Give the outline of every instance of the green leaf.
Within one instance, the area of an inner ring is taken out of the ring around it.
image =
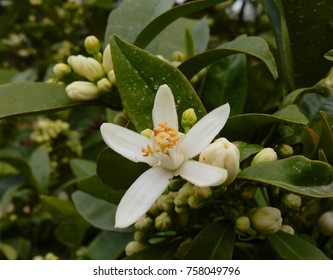
[[[97,162],[97,174],[106,185],[114,189],[126,189],[144,172],[150,167],[144,163],[136,163],[129,160],[109,148],[105,148],[98,157]]]
[[[208,111],[215,109],[215,108],[228,102],[231,109],[230,116],[241,114],[243,110],[247,95],[248,89],[248,84],[246,64],[246,58],[244,54],[239,54],[226,57],[215,63],[210,66],[206,74],[202,97],[203,102]]]
[[[333,49],[329,51],[324,55],[325,58],[331,61],[333,61]]]
[[[141,131],[147,128],[152,128],[152,121],[151,114],[155,95],[160,85],[167,84],[171,89],[174,95],[177,108],[178,115],[181,115],[187,108],[193,108],[200,119],[205,113],[205,109],[202,104],[196,93],[186,78],[175,68],[168,63],[132,45],[128,44],[115,35],[111,42],[111,47],[113,55],[113,59],[114,69],[121,98],[126,112],[138,131]]]
[[[268,240],[273,247],[276,252],[284,259],[289,260],[328,260],[324,253],[315,246],[303,239],[297,236],[293,235],[280,231],[273,234],[267,235]]]
[[[77,210],[83,218],[95,227],[100,229],[114,231],[118,231],[114,228],[115,222],[115,216],[117,205],[113,204],[101,199],[96,198],[92,196],[81,191],[75,191],[72,195],[73,201]],[[125,229],[119,231],[129,231]]]
[[[332,96],[328,98],[322,96],[316,93],[312,92],[305,95],[299,103],[299,105],[302,111],[307,118],[312,121],[316,121],[320,119],[321,117],[320,112],[323,111],[327,113],[328,115],[332,115],[333,113],[333,96]]]
[[[176,20],[187,15],[194,13],[209,7],[225,1],[226,0],[207,0],[205,1],[194,1],[183,5],[177,6],[169,10],[153,20],[143,29],[134,41],[134,45],[135,45],[141,48],[145,48],[152,40],[157,35],[167,26]]]
[[[11,82],[12,78],[17,74],[18,70],[14,69],[0,69],[0,84],[3,84]]]
[[[255,134],[262,131],[263,127],[274,124],[279,122],[284,123],[296,124],[305,126],[308,122],[305,116],[299,110],[298,106],[294,105],[288,105],[290,106],[284,107],[272,115],[264,114],[245,114],[234,116],[229,118],[225,126],[222,131],[223,136],[231,140],[237,140],[241,141],[250,142]]]
[[[29,161],[29,167],[30,165],[32,175],[40,192],[41,192],[45,191],[48,186],[50,182],[50,174],[51,170],[50,161],[49,155],[47,149],[43,147],[38,147],[32,154]]]
[[[200,259],[205,260],[219,260],[217,259],[231,260],[232,258],[234,244],[235,238],[234,229],[233,225],[229,222],[225,221],[218,221],[209,225],[202,229],[193,241],[190,246],[183,259],[189,259],[196,260]]]
[[[72,159],[70,162],[70,166],[75,176],[79,179],[83,179],[89,177],[90,177],[96,174],[96,162],[90,160],[80,159]]]
[[[127,41],[132,43],[143,28],[147,25],[154,19],[164,12],[171,8],[174,2],[173,0],[166,0],[162,1],[158,0],[126,0],[121,2],[120,6],[112,11],[109,16],[105,36],[105,41],[108,45],[111,36],[115,34],[119,35]]]
[[[255,57],[263,61],[266,65],[275,79],[278,75],[274,58],[269,49],[268,45],[265,40],[260,37],[256,37],[252,36],[248,37],[246,35],[242,35],[232,41],[226,43],[215,49],[207,51],[203,53],[197,55],[183,62],[178,68],[189,80],[191,78],[203,68],[216,61],[220,59],[228,56],[233,54],[244,53]]]
[[[259,163],[251,166],[245,169],[238,175],[238,179],[248,180],[268,184],[288,190],[288,191],[313,197],[333,197],[333,168],[329,164],[318,161],[310,160],[302,156],[293,156],[289,158],[275,161]]]
[[[121,255],[125,248],[128,243],[133,240],[133,233],[122,233],[118,232],[102,231],[89,245],[84,252],[80,257],[81,259],[100,260],[110,260],[117,259]]]
[[[240,141],[236,141],[234,142],[233,142],[238,148],[240,152],[240,162],[244,161],[246,159],[252,155],[258,153],[261,149],[262,151],[263,147],[259,145],[251,144],[249,144],[245,142]]]
[[[332,127],[327,116],[324,112],[321,112],[322,130],[319,146],[323,151],[327,160],[328,163],[332,165],[333,163],[333,132]]]
[[[333,19],[332,12],[333,0],[319,1],[305,1],[301,0],[289,1],[285,1],[279,0],[284,12],[287,27],[289,35],[295,82],[296,88],[310,86],[314,84],[324,76],[332,66],[332,63],[323,58],[325,53],[332,49],[333,35],[331,23]]]
[[[60,110],[75,106],[81,105],[84,103],[74,103],[68,98],[64,87],[55,84],[45,83],[24,82],[20,83],[15,83],[5,84],[0,86],[0,118],[8,117],[10,116],[44,112],[47,111]]]
[[[2,252],[8,260],[13,260],[17,259],[18,255],[18,252],[11,246],[5,243],[0,242],[0,252]]]
[[[78,182],[78,186],[79,190],[88,194],[96,198],[98,198],[114,204],[118,204],[125,192],[125,190],[120,189],[120,190],[112,188],[112,187],[105,185],[97,175],[96,175],[83,179]]]

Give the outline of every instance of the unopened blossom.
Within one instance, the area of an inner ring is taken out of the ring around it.
[[[276,152],[271,148],[265,148],[256,154],[251,163],[251,165],[257,164],[263,162],[274,161],[278,159]]]
[[[320,216],[320,217],[318,221],[318,225],[320,232],[327,236],[333,236],[333,211],[329,211],[324,213]]]
[[[113,65],[111,53],[111,49],[109,43],[105,48],[103,52],[103,56],[102,61],[103,68],[106,74],[108,74],[112,69],[113,71]]]
[[[100,79],[104,77],[104,72],[102,66],[98,61],[93,58],[80,55],[75,56],[73,55],[68,58],[67,62],[72,68],[74,72],[92,82],[98,81]]]
[[[132,184],[123,197],[120,202],[116,214],[116,221],[115,226],[121,228],[128,227],[145,214],[167,187],[170,179],[176,176],[180,176],[184,179],[199,187],[205,187],[219,185],[223,183],[227,178],[227,171],[223,168],[218,167],[193,160],[214,138],[220,131],[226,122],[229,115],[230,109],[228,104],[219,107],[212,111],[200,120],[184,135],[178,131],[178,121],[175,103],[173,95],[170,89],[166,84],[159,87],[156,95],[152,112],[152,116],[154,127],[152,135],[148,138],[140,134],[126,128],[109,123],[104,123],[101,127],[102,137],[109,147],[129,160],[136,162],[143,162],[148,164],[152,167],[145,172]]]
[[[66,92],[69,98],[74,101],[82,101],[93,100],[97,99],[99,95],[99,91],[97,86],[93,83],[85,81],[76,81],[69,84],[66,88]]]
[[[252,214],[250,218],[252,227],[258,232],[264,234],[271,234],[276,232],[280,230],[282,225],[282,219],[280,210],[276,208],[272,207],[263,207],[258,209]]]

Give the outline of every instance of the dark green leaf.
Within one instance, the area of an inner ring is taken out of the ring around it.
[[[127,0],[122,2],[120,6],[112,11],[109,16],[105,36],[105,41],[108,45],[111,36],[115,34],[119,35],[127,41],[132,43],[143,28],[150,22],[164,12],[171,8],[174,2],[173,0],[166,0],[162,1],[158,0]]]
[[[228,102],[231,108],[230,116],[241,114],[243,110],[247,95],[248,90],[247,87],[247,81],[246,58],[244,54],[239,54],[235,55],[231,55],[211,65],[208,70],[206,76],[202,95],[202,99],[208,111],[215,109],[215,108]]]
[[[252,155],[258,153],[261,149],[262,151],[263,147],[259,145],[251,144],[249,144],[245,142],[240,141],[236,141],[234,142],[233,142],[238,148],[240,152],[240,162],[241,162],[246,159]]]
[[[268,240],[275,250],[283,259],[290,260],[328,260],[324,253],[318,249],[318,248],[307,241],[297,236],[293,235],[280,231],[273,234],[267,235]]]
[[[299,105],[302,111],[307,117],[308,119],[312,121],[316,121],[320,119],[321,118],[320,113],[322,111],[326,112],[329,116],[333,114],[333,96],[332,96],[328,98],[322,96],[316,93],[312,92],[313,93],[306,94],[299,103]]]
[[[250,36],[242,35],[234,40],[226,43],[215,49],[207,51],[203,53],[197,55],[187,60],[181,64],[178,68],[186,77],[190,79],[192,77],[202,69],[212,63],[220,59],[228,56],[233,54],[244,53],[255,57],[263,61],[266,65],[275,79],[278,75],[274,58],[269,49],[268,45],[265,40],[259,37]]]
[[[113,55],[113,60],[117,83],[124,107],[129,117],[139,132],[147,128],[152,128],[152,120],[151,115],[155,94],[160,85],[167,84],[171,89],[174,95],[177,108],[178,115],[180,115],[189,108],[193,108],[200,119],[205,113],[205,110],[195,91],[185,77],[175,68],[168,63],[134,46],[128,44],[115,35],[111,43],[111,47]]]
[[[135,45],[141,48],[145,48],[152,40],[157,35],[167,26],[179,18],[193,13],[225,1],[226,0],[207,0],[205,1],[195,1],[178,6],[173,8],[156,18],[147,25],[140,33],[134,41],[134,45]]]
[[[74,103],[68,98],[64,87],[55,84],[45,83],[24,82],[20,83],[15,83],[5,84],[0,86],[0,118],[17,115],[45,112],[46,111],[59,110],[79,105],[81,103]]]
[[[114,189],[126,189],[144,172],[150,167],[146,163],[136,163],[129,160],[125,158],[111,149],[106,147],[100,154],[97,160],[97,174],[106,185]]]
[[[233,249],[235,237],[233,225],[229,222],[225,221],[218,221],[209,225],[202,229],[193,241],[190,246],[183,259],[189,259],[196,260],[200,259],[209,260],[215,260],[220,259],[228,260],[232,259]]]
[[[116,231],[114,227],[115,221],[115,216],[117,205],[113,204],[101,199],[92,196],[81,191],[75,191],[72,195],[73,201],[77,210],[84,219],[94,226],[101,229],[105,230]],[[120,231],[128,231],[127,229]]]
[[[325,155],[325,157],[328,163],[332,165],[333,163],[333,132],[332,127],[327,116],[324,112],[321,112],[322,130],[319,146],[323,151]]]
[[[133,233],[122,233],[118,232],[102,231],[89,245],[84,252],[79,258],[85,259],[98,260],[110,260],[117,259],[121,254],[124,250],[126,246],[133,238]]]
[[[245,114],[234,116],[229,118],[225,126],[222,131],[223,136],[231,140],[238,140],[248,142],[253,139],[252,138],[262,127],[273,124],[278,122],[287,123],[293,124],[306,125],[308,121],[304,115],[300,112],[298,106],[294,105],[290,105],[283,108],[272,115],[264,114]]]
[[[245,169],[239,174],[237,178],[247,180],[268,184],[288,190],[288,191],[314,197],[333,197],[333,168],[328,164],[323,162],[310,160],[302,156],[293,156],[289,158],[275,161],[259,163],[251,166]]]

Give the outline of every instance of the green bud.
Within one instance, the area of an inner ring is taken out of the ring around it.
[[[59,257],[57,256],[53,253],[52,252],[48,252],[45,256],[44,259],[47,260],[59,260]]]
[[[173,61],[177,61],[181,62],[184,61],[185,57],[185,54],[183,52],[179,51],[174,51],[171,56],[171,58]]]
[[[193,240],[192,238],[189,238],[187,239],[181,243],[179,245],[176,251],[176,255],[175,253],[176,258],[182,258],[185,254],[187,251]]]
[[[288,233],[292,235],[294,235],[295,231],[291,226],[287,225],[282,225],[280,230],[284,232]]]
[[[200,187],[194,186],[193,193],[193,197],[199,200],[206,200],[213,196],[213,191],[211,187]]]
[[[269,234],[274,233],[280,230],[281,229],[282,221],[281,213],[279,209],[271,207],[265,207],[255,210],[254,212],[250,217],[252,227],[258,232],[262,234]]]
[[[193,209],[199,209],[201,208],[205,205],[204,201],[193,196],[189,197],[188,201],[188,205]]]
[[[172,226],[172,220],[168,213],[166,212],[162,212],[160,215],[155,218],[155,226],[156,230],[161,231],[165,231],[169,230]]]
[[[69,84],[66,88],[66,92],[69,98],[74,101],[83,101],[94,100],[98,98],[99,96],[99,92],[97,87],[94,83],[83,81],[76,81]]]
[[[172,209],[173,209],[174,205],[173,200],[174,202],[174,197],[168,194],[163,194],[165,195],[161,195],[157,201],[157,206],[162,210],[168,212]]]
[[[178,193],[174,200],[175,205],[180,206],[182,206],[187,205],[187,204],[189,197],[193,195],[194,189],[194,185],[188,182],[182,186],[178,192]]]
[[[250,199],[254,196],[256,189],[254,186],[245,186],[244,188],[243,186],[241,193],[241,197],[244,199]]]
[[[87,52],[88,53],[92,55],[97,54],[100,50],[100,42],[97,37],[91,35],[91,36],[86,37],[84,41],[84,46]]]
[[[296,211],[300,209],[302,201],[300,196],[291,193],[286,195],[282,198],[282,205],[288,209],[288,210],[292,210]]]
[[[273,161],[277,160],[277,155],[275,151],[271,148],[265,148],[258,153],[256,155],[253,159],[251,163],[251,165],[257,164],[263,162]]]
[[[324,213],[320,216],[320,217],[318,221],[318,225],[320,232],[327,236],[333,236],[333,211],[329,211]]]
[[[138,252],[147,248],[147,245],[138,241],[131,241],[126,245],[125,250],[126,255],[129,256],[133,254]]]
[[[54,73],[56,78],[60,80],[62,79],[71,73],[72,69],[71,68],[68,64],[62,63],[57,63],[53,68],[53,73]]]
[[[185,132],[185,133],[189,131],[194,125],[197,121],[197,117],[195,113],[194,109],[190,108],[183,112],[181,120],[181,125],[183,128]]]
[[[187,205],[187,203],[186,201],[186,205],[175,205],[175,212],[179,214],[187,213],[189,209]]]
[[[143,215],[134,225],[135,229],[138,231],[148,231],[152,230],[154,226],[154,222],[152,218],[151,218],[146,215]]]
[[[240,161],[240,153],[236,145],[230,142],[225,138],[220,138],[215,141],[206,147],[201,153],[199,157],[199,161],[226,169],[228,172],[227,178],[223,183],[224,187],[232,183],[238,174]]]
[[[148,240],[149,239],[149,235],[147,235],[147,233],[143,231],[136,231],[134,234],[134,239],[135,241],[144,242]]]
[[[240,231],[243,232],[247,232],[250,228],[250,220],[249,218],[245,216],[240,216],[242,217],[237,218],[235,222],[235,228]]]
[[[279,144],[278,150],[278,154],[280,158],[287,158],[293,155],[294,152],[292,147],[289,145],[285,144],[281,144],[280,146]]]

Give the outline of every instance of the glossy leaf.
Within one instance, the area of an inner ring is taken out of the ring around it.
[[[202,99],[208,111],[215,109],[215,108],[228,102],[231,110],[230,116],[242,114],[248,91],[247,84],[248,86],[246,63],[246,58],[244,54],[239,54],[237,55],[231,55],[211,65],[208,70],[205,79],[204,87],[202,91]]]
[[[325,58],[331,61],[333,61],[333,49],[331,50],[324,55]]]
[[[115,35],[111,42],[111,47],[113,55],[113,60],[114,68],[117,80],[117,84],[126,112],[138,131],[141,131],[147,128],[152,128],[152,121],[151,114],[155,95],[160,85],[167,84],[171,89],[174,95],[177,108],[178,115],[181,115],[187,108],[193,108],[200,119],[206,112],[201,102],[196,93],[186,78],[175,68],[168,63],[132,45],[128,44]]]
[[[98,157],[97,162],[97,174],[101,179],[103,183],[110,187],[114,189],[126,189],[144,172],[149,168],[149,165],[142,163],[136,163],[129,160],[109,148],[105,148]]]
[[[55,84],[45,83],[24,82],[18,83],[5,84],[0,86],[0,97],[1,101],[0,106],[0,118],[17,115],[36,113],[39,113],[47,111],[60,110],[79,105],[81,103],[75,103],[69,100],[64,87]]]
[[[259,163],[246,168],[239,174],[237,178],[240,179],[264,183],[285,189],[291,192],[297,193],[313,197],[333,197],[333,169],[331,165],[323,162],[310,160],[302,156],[293,156],[289,158],[275,161]]]
[[[169,10],[152,21],[143,29],[134,41],[134,45],[135,45],[141,48],[145,48],[152,40],[155,36],[161,32],[165,27],[179,18],[199,11],[209,7],[225,1],[226,0],[207,0],[203,1],[196,1],[184,4],[184,5],[177,6]]]
[[[276,252],[284,259],[289,260],[328,260],[324,253],[315,246],[304,239],[297,236],[293,235],[280,231],[273,234],[267,235],[268,240],[273,247]]]
[[[332,47],[333,35],[331,23],[333,18],[332,15],[333,0],[319,1],[305,1],[301,0],[289,1],[285,1],[279,0],[283,9],[289,35],[295,82],[296,87],[302,87],[311,86],[323,77],[328,71],[332,67],[332,63],[328,61],[323,57]]]
[[[127,41],[132,43],[143,28],[147,25],[154,19],[160,15],[164,12],[171,8],[174,2],[173,0],[166,0],[162,1],[158,0],[125,0],[127,1],[122,1],[121,5],[110,13],[105,34],[105,41],[108,45],[111,36],[115,34],[119,35]]]
[[[251,142],[253,136],[257,133],[262,130],[263,127],[277,123],[286,123],[302,125],[306,125],[308,121],[304,115],[299,110],[298,106],[294,105],[290,105],[283,108],[272,115],[264,114],[245,114],[234,116],[229,118],[228,121],[222,131],[223,136],[231,140],[236,140],[248,142]]]
[[[113,204],[118,204],[125,192],[125,190],[120,189],[120,190],[112,188],[112,187],[105,185],[97,175],[92,175],[94,176],[84,178],[78,182],[78,188],[79,190],[96,198],[104,200]]]
[[[220,259],[228,260],[232,259],[233,249],[235,237],[233,225],[229,222],[225,221],[218,221],[209,225],[202,229],[193,241],[190,246],[183,258],[184,259],[189,259],[196,260],[200,259],[209,260],[216,260]]]
[[[327,116],[324,112],[321,112],[322,130],[319,146],[323,151],[325,155],[325,157],[328,163],[332,165],[333,163],[333,130],[331,125]]]
[[[122,233],[118,232],[102,231],[89,245],[84,251],[84,253],[79,257],[83,259],[98,260],[110,260],[117,259],[123,252],[126,246],[129,242],[133,240],[133,233]]]
[[[302,111],[307,117],[308,119],[312,121],[316,121],[320,119],[321,117],[320,112],[323,111],[327,113],[328,115],[332,115],[333,113],[333,96],[332,96],[328,98],[322,96],[316,93],[312,92],[313,93],[306,94],[299,103],[299,105]]]
[[[240,162],[244,161],[246,159],[252,155],[258,153],[261,149],[262,151],[263,147],[259,145],[251,144],[244,142],[240,141],[237,141],[233,142],[238,148],[240,152]]]
[[[75,191],[72,195],[73,201],[77,210],[83,218],[95,227],[105,230],[116,231],[114,227],[115,221],[115,214],[117,206],[106,201],[92,196],[88,194],[81,191]],[[122,229],[121,231],[129,231],[126,229]]]
[[[266,65],[275,79],[278,75],[274,58],[269,49],[268,45],[265,40],[259,37],[250,36],[242,35],[232,41],[226,43],[215,49],[213,49],[197,55],[183,62],[178,68],[187,78],[191,78],[202,69],[212,63],[220,59],[228,56],[233,54],[244,53],[255,57],[263,61]]]

